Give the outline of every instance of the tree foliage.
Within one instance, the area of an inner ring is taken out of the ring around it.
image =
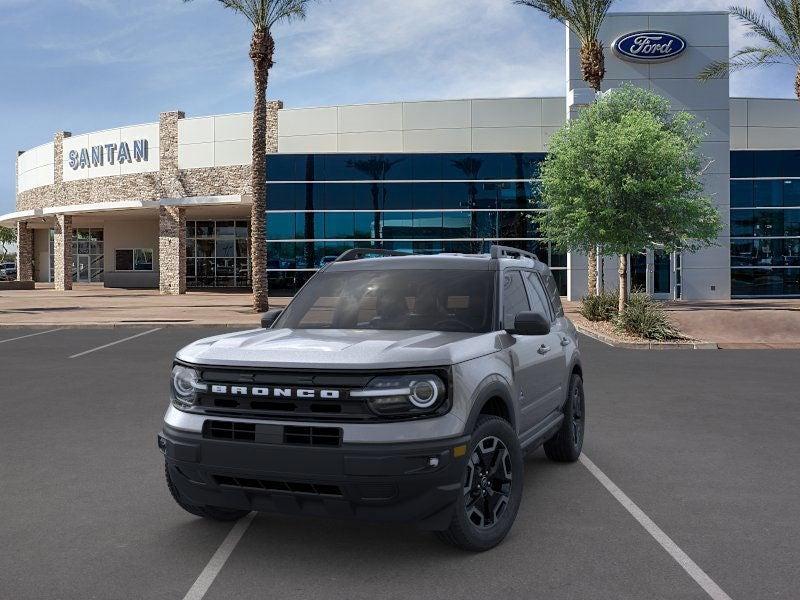
[[[796,95],[800,100],[800,0],[764,0],[768,15],[763,15],[747,6],[731,6],[730,13],[746,27],[746,36],[756,40],[756,43],[747,45],[733,53],[729,60],[712,62],[700,73],[699,78],[705,80],[727,76],[730,72],[776,64],[791,64],[796,68],[795,91]]]
[[[17,239],[16,232],[13,228],[9,228],[0,226],[0,250],[2,253],[0,260],[5,261],[8,255],[8,246],[15,243]]]
[[[631,254],[656,245],[668,251],[693,251],[715,242],[721,227],[719,214],[708,198],[704,196],[701,178],[707,162],[697,153],[704,132],[689,113],[671,113],[668,101],[649,91],[627,85],[609,92],[554,134],[549,143],[549,153],[541,169],[542,202],[547,211],[540,219],[543,232],[559,249],[586,252],[599,244],[607,254]]]

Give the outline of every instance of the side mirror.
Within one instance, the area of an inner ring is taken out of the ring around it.
[[[551,324],[548,318],[537,312],[525,311],[517,314],[515,320],[514,329],[507,332],[518,335],[546,335],[550,333],[551,329]]]
[[[265,329],[271,328],[274,323],[282,313],[284,311],[281,309],[272,309],[262,314],[261,319],[261,327]]]

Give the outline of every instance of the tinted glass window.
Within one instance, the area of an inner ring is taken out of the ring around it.
[[[531,310],[540,314],[551,320],[553,319],[552,311],[549,306],[549,302],[545,291],[537,274],[533,272],[524,272],[524,278],[527,285],[529,300],[530,300]]]
[[[731,186],[730,190],[731,196],[731,206],[735,208],[738,207],[748,208],[754,205],[754,181],[731,181]]]
[[[493,324],[494,273],[487,271],[409,270],[377,270],[373,271],[323,272],[314,277],[289,305],[275,327],[321,329],[431,330],[440,331],[489,332]]]
[[[527,294],[519,271],[505,271],[502,276],[503,288],[503,324],[505,328],[513,328],[516,315],[520,312],[531,310]]]
[[[758,207],[767,206],[782,206],[783,202],[783,181],[777,180],[769,180],[765,181],[754,181],[754,205]]]
[[[555,317],[559,318],[564,316],[563,306],[562,305],[560,296],[561,294],[560,289],[563,289],[566,293],[566,271],[553,271],[543,277],[545,287],[550,299],[552,307],[555,313]],[[558,275],[563,278],[563,285],[555,279],[554,275]]]
[[[745,178],[753,176],[754,164],[754,153],[749,151],[735,151],[730,154],[731,166],[731,177],[736,178]]]

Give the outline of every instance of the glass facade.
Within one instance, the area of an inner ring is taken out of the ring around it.
[[[760,296],[800,296],[800,150],[782,151],[731,151],[731,267],[732,297]]]
[[[187,221],[186,244],[186,255],[187,287],[193,288],[204,287],[247,287],[251,286],[249,249],[250,239],[249,221],[220,220],[210,221]]]
[[[539,212],[535,179],[544,153],[474,153],[470,154],[348,154],[270,155],[267,159],[267,216],[268,266],[271,292],[293,293],[318,268],[349,248],[373,246],[418,253],[460,252],[469,253],[485,251],[490,243],[500,243],[534,252],[552,268],[562,294],[566,294],[566,255],[555,252],[541,235],[535,219]]]
[[[72,263],[72,278],[74,282],[102,282],[104,278],[104,233],[102,228],[76,228],[73,232]],[[54,229],[49,229],[49,281],[54,282]]]

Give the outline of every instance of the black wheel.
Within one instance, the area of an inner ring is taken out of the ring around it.
[[[165,475],[168,488],[173,498],[178,505],[186,511],[197,516],[209,519],[221,521],[235,521],[247,515],[249,511],[234,509],[228,509],[210,506],[200,506],[189,503],[182,497],[171,479],[168,466],[165,463]]]
[[[520,504],[523,487],[523,459],[517,435],[508,422],[497,417],[487,416],[479,419],[470,441],[469,453],[462,482],[462,496],[456,503],[453,518],[448,529],[437,534],[441,539],[457,547],[471,551],[485,551],[499,544],[505,537],[513,525]]]
[[[564,419],[561,426],[557,432],[551,439],[544,443],[544,450],[547,457],[551,460],[558,462],[576,462],[581,454],[585,428],[585,401],[582,378],[577,374],[572,374],[570,381],[568,396],[564,408]]]

